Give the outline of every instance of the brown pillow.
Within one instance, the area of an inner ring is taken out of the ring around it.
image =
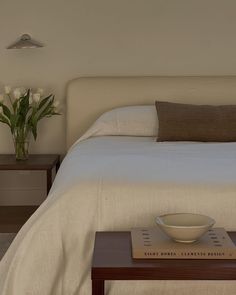
[[[190,141],[213,142],[231,142],[236,141],[236,105],[223,105],[219,106],[201,105],[179,104],[180,103],[159,102],[155,101],[159,123],[159,128],[157,141]]]

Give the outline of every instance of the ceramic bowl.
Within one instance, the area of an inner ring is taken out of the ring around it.
[[[179,213],[175,214],[168,214],[156,217],[156,223],[169,237],[178,242],[187,243],[191,243],[196,241],[202,236],[215,224],[215,220],[210,217],[204,215],[188,213]]]

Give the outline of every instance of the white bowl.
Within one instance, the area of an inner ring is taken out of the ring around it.
[[[215,220],[210,217],[204,215],[188,213],[179,213],[175,214],[168,214],[156,217],[156,222],[158,225],[169,237],[178,242],[189,243],[195,242],[211,228],[215,224]]]

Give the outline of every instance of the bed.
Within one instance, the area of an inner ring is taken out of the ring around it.
[[[156,215],[171,212],[189,211],[209,215],[216,219],[217,224],[229,230],[236,230],[236,143],[156,142],[154,136],[115,135],[101,130],[99,134],[89,131],[78,141],[79,137],[87,130],[98,116],[112,108],[130,105],[152,104],[158,96],[163,100],[196,103],[221,103],[224,96],[224,104],[234,103],[236,95],[236,77],[182,77],[177,78],[141,77],[137,78],[79,78],[69,83],[67,94],[67,140],[68,152],[63,162],[47,199],[21,230],[0,263],[0,294],[5,295],[60,295],[91,295],[90,268],[95,230],[126,230],[136,226],[152,226]],[[231,295],[235,294],[236,282],[204,281],[199,282],[183,281],[163,281],[137,282],[108,282],[106,291],[108,295],[129,294],[171,294]]]

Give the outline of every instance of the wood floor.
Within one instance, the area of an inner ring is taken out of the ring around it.
[[[17,233],[25,222],[26,222],[33,213],[37,210],[38,206],[0,206],[0,233]]]

